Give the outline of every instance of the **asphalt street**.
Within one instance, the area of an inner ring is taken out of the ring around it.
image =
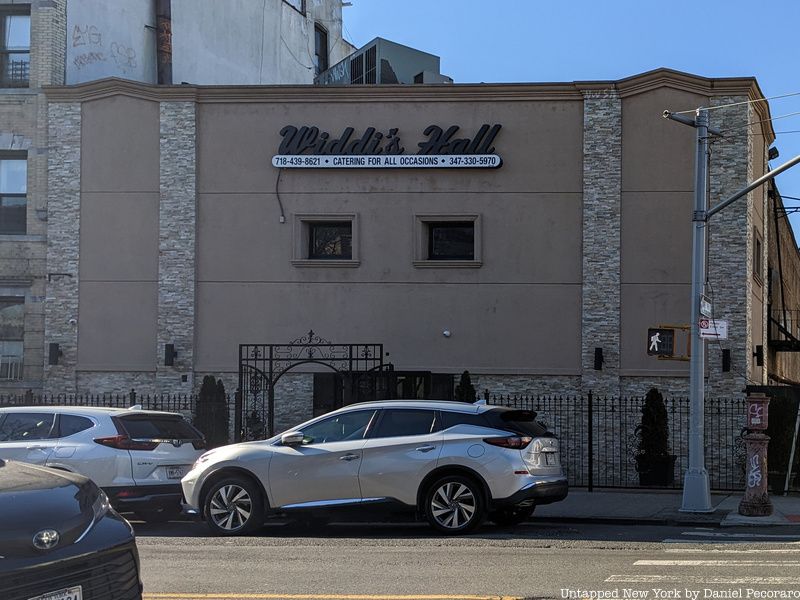
[[[472,535],[454,538],[438,537],[422,523],[335,524],[309,529],[277,521],[251,537],[218,538],[209,536],[203,524],[174,522],[160,525],[136,523],[146,600],[272,600],[356,600],[402,598],[409,600],[442,600],[498,598],[632,598],[648,600],[730,598],[800,598],[800,527],[713,528],[642,525],[635,526],[531,522],[510,529],[485,525]]]

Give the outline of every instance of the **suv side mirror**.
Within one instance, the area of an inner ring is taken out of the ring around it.
[[[303,444],[304,436],[301,431],[295,431],[282,434],[280,440],[282,445],[290,446]]]

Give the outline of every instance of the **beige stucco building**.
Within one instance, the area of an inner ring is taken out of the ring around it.
[[[223,377],[229,390],[237,386],[239,343],[287,343],[311,330],[335,343],[382,343],[395,369],[438,380],[469,369],[477,388],[495,393],[640,394],[654,384],[668,394],[686,394],[689,364],[647,356],[647,328],[668,324],[688,325],[695,131],[662,118],[663,111],[726,105],[711,112],[712,127],[737,133],[712,144],[710,187],[712,205],[765,172],[772,135],[767,104],[753,78],[708,79],[663,69],[620,80],[546,84],[378,86],[159,87],[113,80],[49,89],[48,270],[45,341],[61,350],[57,364],[45,364],[45,389],[54,392],[119,391],[192,392],[205,373]],[[770,352],[760,361],[753,353],[767,345],[768,193],[762,188],[717,216],[710,224],[709,293],[716,318],[728,320],[729,339],[708,346],[709,396],[738,397],[748,382],[769,384]],[[301,366],[282,380],[275,394],[295,419],[311,413],[314,376]],[[406,164],[420,151],[442,159],[451,151],[465,157],[463,165],[372,166],[367,159],[380,147],[384,158],[393,140]],[[439,131],[457,125],[448,145],[420,147]],[[349,150],[351,158],[331,169],[320,161]],[[178,353],[169,367],[163,360],[167,343]],[[723,371],[722,350],[730,350],[731,368]],[[469,157],[490,155],[497,158],[470,165]]]

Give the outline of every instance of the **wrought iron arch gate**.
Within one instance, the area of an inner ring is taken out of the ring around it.
[[[289,371],[301,365],[319,365],[340,373],[364,373],[380,371],[386,366],[383,361],[383,344],[334,344],[316,335],[312,330],[307,335],[285,344],[239,344],[239,385],[236,396],[235,419],[235,433],[237,441],[252,439],[261,439],[274,435],[275,384]]]

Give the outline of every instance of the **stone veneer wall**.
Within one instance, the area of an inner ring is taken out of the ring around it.
[[[160,173],[158,315],[155,382],[158,393],[188,393],[192,391],[195,308],[195,296],[196,162],[196,126],[194,102],[161,102],[160,107]],[[174,343],[177,354],[172,367],[164,366],[164,345]]]
[[[583,192],[583,291],[582,318],[582,391],[617,396],[620,390],[619,374],[620,362],[620,267],[622,120],[622,103],[616,91],[612,90],[584,91]],[[597,347],[602,348],[604,361],[601,370],[594,370],[594,354]]]
[[[63,355],[56,366],[44,365],[46,393],[75,393],[75,366],[77,362],[77,322],[78,316],[81,153],[81,103],[52,103],[49,107],[49,147],[47,268],[48,274],[45,313],[45,342],[59,344]]]
[[[708,378],[707,395],[717,397],[743,397],[743,391],[752,371],[752,341],[751,321],[752,315],[753,193],[745,199],[741,199],[715,215],[709,222],[708,249],[708,279],[707,294],[713,303],[715,317],[728,321],[728,340],[717,343],[707,342],[707,368]],[[734,134],[711,144],[709,199],[712,207],[746,186],[753,179],[752,159],[752,142],[745,124],[757,118],[750,105],[744,104],[709,111],[711,127]],[[712,107],[746,101],[746,96],[714,97]],[[721,371],[722,348],[731,348],[732,370],[726,374]]]

